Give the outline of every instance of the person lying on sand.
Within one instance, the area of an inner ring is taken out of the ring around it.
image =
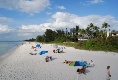
[[[28,54],[35,55],[38,53],[34,53],[33,54],[32,52]]]

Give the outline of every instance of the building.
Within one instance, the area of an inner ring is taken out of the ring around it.
[[[114,36],[118,36],[118,31],[114,31],[116,32],[111,32],[111,35]]]

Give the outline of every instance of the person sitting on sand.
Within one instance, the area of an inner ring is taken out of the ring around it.
[[[50,58],[49,56],[46,56],[45,61],[48,62]]]
[[[83,65],[81,69],[78,68],[77,71],[79,74],[84,73],[85,75],[86,67],[84,66]]]
[[[56,53],[56,50],[54,48],[53,53]]]
[[[33,49],[37,47],[32,46],[32,50]]]
[[[60,48],[58,48],[57,51],[57,53],[60,53]]]
[[[63,49],[61,48],[59,51],[59,53],[63,53]]]

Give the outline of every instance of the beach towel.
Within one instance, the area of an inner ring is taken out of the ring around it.
[[[78,61],[74,61],[68,66],[84,66],[84,62]]]
[[[42,51],[38,53],[41,55],[49,52],[47,51]]]
[[[74,60],[71,64],[70,62],[70,66],[74,66],[75,62]]]

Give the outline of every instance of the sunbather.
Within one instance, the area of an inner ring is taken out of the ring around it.
[[[33,54],[32,52],[28,54],[35,55],[38,53],[34,53]]]

